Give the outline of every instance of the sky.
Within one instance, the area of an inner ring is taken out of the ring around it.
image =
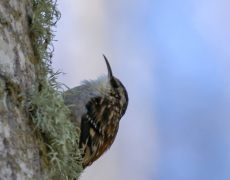
[[[53,60],[55,69],[59,69],[66,73],[59,77],[59,81],[71,87],[77,86],[85,79],[95,79],[102,74],[108,73],[102,55],[106,55],[110,62],[115,76],[120,79],[127,89],[130,99],[128,109],[121,121],[117,137],[111,148],[82,174],[81,180],[93,179],[98,180],[183,180],[230,180],[230,109],[230,1],[226,0],[131,0],[113,0],[109,1],[103,0],[71,0],[67,1],[59,0],[58,5],[62,15],[56,29],[55,55]]]

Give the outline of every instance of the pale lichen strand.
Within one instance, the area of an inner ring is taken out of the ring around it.
[[[41,146],[40,150],[42,154],[42,159],[45,161],[43,170],[45,175],[44,179],[69,179],[78,178],[82,170],[82,163],[80,150],[78,149],[79,134],[74,125],[69,119],[70,112],[63,102],[62,93],[58,89],[60,85],[56,80],[56,75],[52,69],[51,64],[53,49],[52,42],[54,38],[53,30],[52,30],[60,16],[60,12],[56,9],[56,1],[52,0],[33,0],[33,15],[31,19],[31,31],[30,33],[36,61],[33,61],[37,67],[38,75],[37,79],[39,83],[37,89],[32,96],[29,106],[31,117],[36,127],[39,131],[41,135]]]

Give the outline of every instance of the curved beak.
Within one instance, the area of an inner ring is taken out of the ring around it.
[[[104,54],[103,55],[103,56],[105,60],[107,66],[108,74],[108,78],[111,79],[113,78],[112,70],[108,60]]]

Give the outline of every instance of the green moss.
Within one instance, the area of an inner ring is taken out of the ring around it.
[[[53,49],[52,43],[54,36],[52,28],[55,26],[57,21],[60,17],[60,13],[56,7],[56,1],[52,0],[33,0],[33,15],[31,25],[31,38],[34,50],[36,62],[38,84],[31,98],[29,105],[31,117],[40,135],[40,145],[41,157],[43,160],[43,170],[45,175],[44,179],[69,179],[78,178],[82,170],[81,158],[80,151],[78,147],[79,137],[79,131],[70,120],[70,111],[65,105],[63,100],[62,93],[58,90],[59,84],[56,80],[58,73],[54,73],[51,65]],[[35,60],[31,60],[32,63]]]
[[[49,177],[56,177],[60,176],[60,179],[65,179],[69,178],[78,177],[81,171],[82,171],[80,150],[78,148],[78,140],[79,138],[76,127],[74,125],[69,119],[70,111],[65,105],[62,97],[60,92],[55,91],[53,87],[47,85],[37,94],[33,97],[32,101],[31,110],[33,122],[34,122],[43,135],[44,141],[46,144],[47,150],[47,154],[42,149],[44,158],[48,158],[49,161],[47,165],[49,173],[48,172]]]
[[[33,12],[31,28],[31,35],[33,42],[34,51],[36,56],[39,61],[43,60],[44,64],[42,65],[46,66],[50,66],[52,57],[53,49],[52,43],[54,36],[52,28],[56,26],[56,24],[60,17],[60,13],[57,9],[55,0],[33,0]],[[49,69],[51,67],[47,67],[49,71]]]

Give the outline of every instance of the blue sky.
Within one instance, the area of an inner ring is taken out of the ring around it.
[[[174,1],[164,0],[130,0],[124,1],[120,0],[112,1],[99,0],[91,1],[71,0],[67,1],[59,1],[59,8],[62,13],[62,17],[57,27],[57,33],[55,47],[54,65],[56,69],[60,69],[67,74],[58,79],[72,88],[85,79],[94,79],[100,75],[106,73],[106,68],[102,57],[102,53],[106,54],[110,61],[115,75],[123,82],[129,92],[130,102],[127,113],[121,122],[117,139],[110,150],[99,160],[86,170],[82,176],[82,180],[93,179],[128,180],[195,180],[230,180],[230,120],[230,77],[230,1],[224,0],[178,0]]]

